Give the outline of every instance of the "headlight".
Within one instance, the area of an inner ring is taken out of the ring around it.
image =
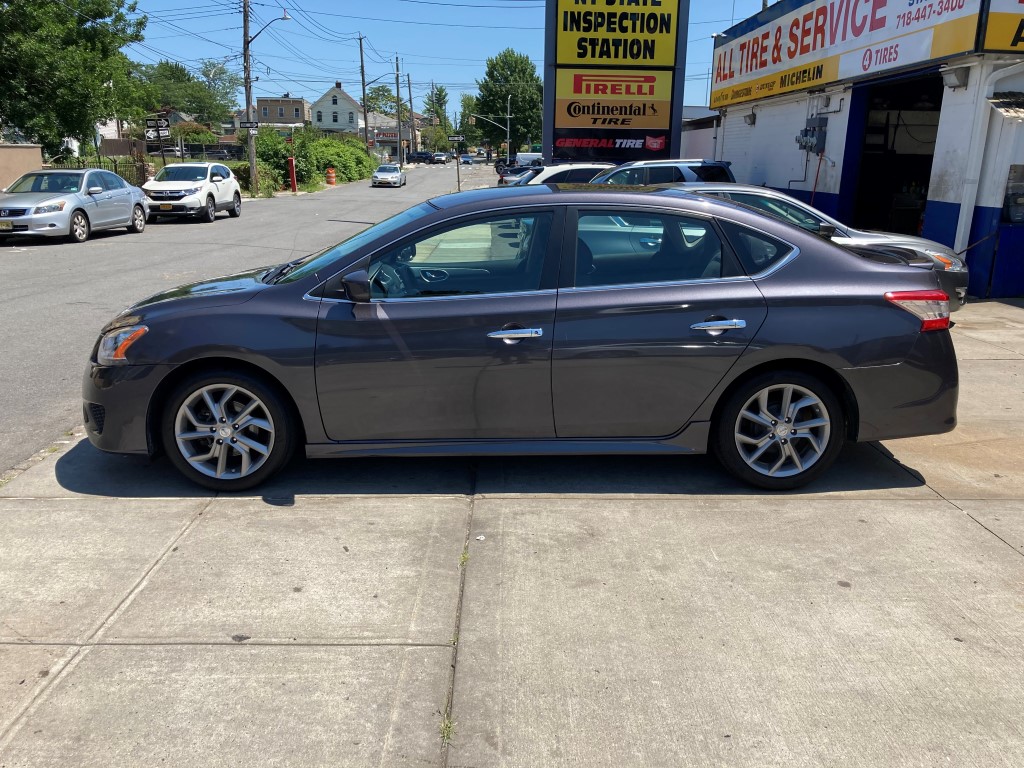
[[[148,327],[141,325],[136,325],[117,329],[109,332],[101,338],[97,354],[97,362],[102,365],[123,365],[129,362],[126,355],[130,347],[140,338],[148,332]]]
[[[938,261],[944,265],[945,270],[963,270],[965,267],[964,263],[954,254],[941,252],[930,249],[925,249],[925,253]]]
[[[65,207],[66,203],[64,200],[59,202],[36,207],[33,212],[35,214],[44,214],[62,211]]]
[[[201,187],[188,188],[190,189],[183,190],[183,194],[186,196],[194,195],[200,193],[202,189]]]

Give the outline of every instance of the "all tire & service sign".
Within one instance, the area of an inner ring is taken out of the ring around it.
[[[606,160],[617,161],[678,157],[680,145],[688,0],[547,0],[546,21],[544,112],[544,155],[555,160]]]

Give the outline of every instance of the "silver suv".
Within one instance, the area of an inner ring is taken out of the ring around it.
[[[730,162],[696,159],[680,159],[674,160],[639,161],[628,162],[595,177],[591,183],[602,184],[640,186],[644,185],[687,182],[735,182],[735,178],[730,168]]]

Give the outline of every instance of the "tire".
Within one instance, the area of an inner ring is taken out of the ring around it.
[[[205,223],[212,223],[216,216],[216,205],[213,196],[208,196],[204,207],[199,213],[200,220]]]
[[[236,192],[233,196],[233,200],[232,207],[228,211],[229,216],[233,218],[238,218],[241,214],[241,199],[240,194]]]
[[[776,371],[755,376],[735,389],[725,402],[713,427],[712,448],[717,458],[731,474],[748,484],[768,490],[790,490],[810,483],[826,471],[836,459],[845,441],[846,426],[842,403],[830,388],[817,378],[797,371]],[[791,408],[788,422],[782,410],[788,390]],[[793,424],[801,427],[798,434],[794,430]],[[801,405],[797,411],[791,410],[794,405]]]
[[[68,238],[75,243],[83,243],[88,240],[91,230],[89,219],[84,212],[80,210],[76,210],[71,214],[69,233]]]
[[[161,419],[161,441],[169,459],[186,478],[204,487],[219,491],[244,490],[259,485],[278,472],[289,460],[294,450],[296,431],[291,413],[278,391],[253,375],[227,370],[212,370],[191,375],[176,386],[167,399]],[[232,421],[231,414],[236,416],[251,407],[250,424]]]
[[[129,233],[140,234],[145,230],[147,219],[144,209],[139,205],[134,205],[132,212],[131,221],[127,228]]]

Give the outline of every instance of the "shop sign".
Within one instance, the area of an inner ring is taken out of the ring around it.
[[[990,7],[987,22],[985,27],[983,48],[987,51],[1012,52],[1017,53],[1024,52],[1024,4],[1016,0],[990,0]]]
[[[555,133],[553,156],[556,160],[571,158],[577,160],[603,160],[610,157],[618,158],[622,161],[663,159],[669,146],[669,137],[668,132],[613,129],[596,129],[562,130]]]
[[[734,27],[729,36],[715,39],[711,108],[715,108],[808,88],[821,87],[835,82],[860,78],[974,50],[981,0],[912,0],[898,4],[885,0],[810,0],[797,8],[781,3],[766,12],[775,17],[755,27],[748,23]]]
[[[671,124],[673,72],[653,70],[624,70],[559,68],[556,78],[555,128],[571,128],[654,129],[667,131]]]
[[[681,20],[680,0],[576,0],[557,0],[557,17],[556,28],[558,65],[582,64],[612,66],[621,65],[656,67],[674,67],[676,62],[677,36]]]
[[[375,133],[378,140],[385,140],[398,141],[398,135],[397,131],[379,131]]]

